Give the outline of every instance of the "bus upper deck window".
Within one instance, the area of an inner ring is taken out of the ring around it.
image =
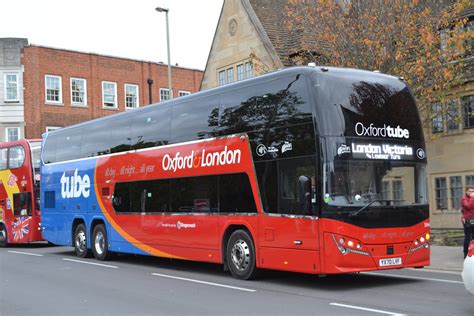
[[[25,155],[24,148],[20,146],[16,146],[9,149],[9,167],[12,168],[18,168],[22,166],[24,162],[25,158]]]
[[[4,148],[0,149],[0,170],[5,170],[7,167],[7,148]]]

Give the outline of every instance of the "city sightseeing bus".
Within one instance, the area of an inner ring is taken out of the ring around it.
[[[40,152],[41,140],[27,140],[23,139],[17,141],[0,143],[0,247],[4,247],[9,244],[26,243],[42,240],[40,225],[40,209],[39,205],[40,187]]]
[[[294,67],[139,109],[87,122],[45,134],[43,138],[41,188],[42,225],[44,238],[54,244],[74,246],[79,258],[92,254],[99,260],[107,260],[112,253],[129,253],[223,264],[236,278],[251,279],[260,268],[319,274],[328,274],[424,266],[429,265],[429,217],[425,171],[426,161],[422,128],[414,99],[403,79],[361,70],[315,67]]]

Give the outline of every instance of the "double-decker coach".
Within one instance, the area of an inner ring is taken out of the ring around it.
[[[83,123],[45,134],[43,139],[41,200],[43,237],[54,244],[74,246],[77,256],[84,257],[92,253],[99,260],[107,260],[114,251],[224,264],[236,278],[249,279],[261,268],[318,274],[339,273],[409,267],[421,267],[429,264],[429,214],[427,202],[425,145],[420,120],[415,101],[405,82],[399,78],[361,70],[318,67],[294,67],[165,102]]]

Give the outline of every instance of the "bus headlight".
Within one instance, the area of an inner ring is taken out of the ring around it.
[[[429,248],[429,241],[431,237],[429,233],[427,233],[425,234],[420,236],[413,241],[413,244],[409,251],[409,253],[411,253],[423,248]]]
[[[346,241],[343,236],[337,236],[333,234],[332,236],[337,248],[343,255],[347,255],[348,253],[352,253],[369,256],[369,252],[363,250],[363,245],[360,241],[356,241],[349,239],[347,241],[347,248],[343,246]],[[354,249],[354,245],[356,245],[356,249]]]

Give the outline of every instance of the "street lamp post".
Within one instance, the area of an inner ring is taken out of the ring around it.
[[[159,12],[165,12],[166,14],[166,22],[167,42],[167,47],[168,67],[168,84],[170,95],[170,99],[174,98],[173,97],[172,83],[171,76],[171,72],[170,53],[170,49],[169,32],[169,28],[168,15],[169,9],[158,7],[155,10]]]

